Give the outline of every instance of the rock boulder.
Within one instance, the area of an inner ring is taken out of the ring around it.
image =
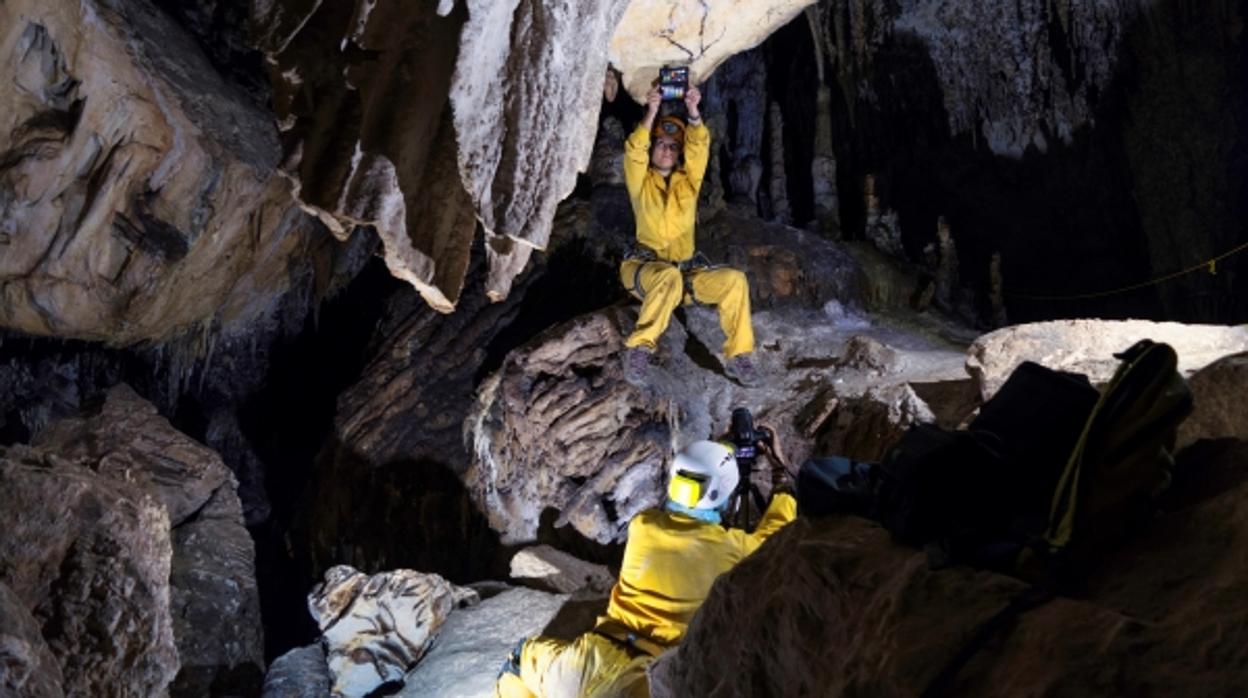
[[[1248,442],[1248,416],[1244,411],[1244,397],[1248,392],[1248,352],[1221,358],[1196,372],[1189,380],[1189,386],[1193,393],[1194,407],[1192,414],[1179,426],[1177,445],[1180,449],[1200,439],[1232,438]]]
[[[16,696],[27,696],[31,698],[59,698],[64,695],[62,674],[58,663],[42,636],[39,622],[34,618],[21,600],[15,596],[4,583],[0,582],[0,694]]]
[[[291,202],[288,184],[274,172],[280,154],[273,120],[217,74],[191,38],[153,3],[140,1],[57,3],[24,0],[0,4],[0,120],[0,275],[7,280],[0,294],[0,325],[32,334],[89,339],[117,345],[168,338],[215,324],[234,330],[263,316],[289,285],[319,228]]]
[[[44,639],[59,664],[65,695],[164,695],[180,668],[170,607],[171,550],[168,512],[162,503],[136,483],[109,478],[40,450],[16,446],[0,454],[0,516],[5,534],[0,537],[0,579],[40,623]]]
[[[616,580],[605,566],[585,562],[548,545],[540,545],[522,549],[513,556],[510,565],[510,572],[512,579],[555,593],[570,594],[581,591],[603,595],[609,593]]]
[[[967,369],[979,384],[983,400],[990,398],[1021,362],[1029,360],[1053,369],[1085,374],[1095,384],[1107,384],[1120,362],[1112,355],[1126,349],[1143,338],[1170,344],[1178,353],[1180,373],[1187,375],[1225,356],[1248,350],[1248,328],[1174,323],[1162,323],[1138,320],[1113,321],[1107,320],[1060,320],[1007,327],[982,336],[971,345],[966,362]]]
[[[405,678],[405,687],[395,695],[413,698],[428,696],[455,696],[459,698],[490,698],[494,696],[495,677],[511,651],[521,639],[541,634],[566,601],[567,597],[529,589],[516,588],[504,591],[472,607],[456,610],[444,624],[434,645],[420,662]]]
[[[259,688],[264,666],[263,644],[253,542],[244,525],[235,479],[216,453],[175,430],[152,406],[124,384],[110,390],[103,403],[82,416],[62,420],[42,432],[33,445],[47,453],[113,480],[131,483],[163,504],[170,520],[165,529],[172,546],[171,572],[168,579],[173,628],[181,669],[170,691],[176,696],[203,695],[211,686],[247,693]]]

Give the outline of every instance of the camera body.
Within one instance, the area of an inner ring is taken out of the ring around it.
[[[758,454],[758,447],[760,443],[770,444],[774,436],[767,427],[755,427],[752,414],[748,408],[738,407],[733,410],[731,417],[730,435],[734,448],[734,455],[740,467],[744,470],[752,468]]]
[[[689,85],[689,69],[686,65],[677,67],[662,67],[659,71],[659,85],[662,101],[683,100]]]

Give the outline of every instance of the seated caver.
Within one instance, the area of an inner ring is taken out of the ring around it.
[[[626,141],[624,164],[625,179],[636,221],[638,250],[622,262],[620,273],[621,283],[643,302],[635,330],[625,341],[624,378],[638,387],[646,383],[651,356],[670,321],[671,313],[683,302],[691,301],[716,306],[726,339],[722,346],[727,374],[747,386],[758,384],[758,375],[749,357],[754,348],[747,279],[741,271],[708,264],[696,253],[694,232],[698,196],[709,160],[710,134],[699,113],[700,94],[696,87],[689,87],[684,97],[689,121],[672,116],[657,117],[662,96],[657,86],[648,94],[646,115]]]
[[[599,618],[593,630],[571,641],[535,637],[521,642],[499,676],[496,694],[502,698],[649,696],[646,669],[656,656],[681,641],[695,612],[705,600],[714,581],[796,516],[796,502],[785,482],[776,483],[769,506],[753,533],[721,527],[721,514],[740,478],[732,447],[718,442],[700,440],[678,453],[671,466],[666,508],[646,511],[631,520],[619,580],[613,588],[605,615]]]

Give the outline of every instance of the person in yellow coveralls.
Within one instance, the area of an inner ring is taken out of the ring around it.
[[[725,373],[745,386],[758,385],[759,377],[750,356],[754,349],[747,278],[740,270],[710,265],[695,249],[695,224],[698,197],[709,159],[710,133],[700,116],[700,90],[689,85],[684,97],[688,121],[672,116],[657,118],[662,98],[658,85],[647,95],[647,113],[625,143],[624,175],[636,221],[637,249],[621,264],[620,277],[625,287],[643,302],[635,329],[626,340],[623,358],[625,380],[640,387],[647,384],[651,358],[675,308],[689,300],[717,306],[721,327],[726,337],[723,347]]]
[[[505,664],[496,684],[498,698],[591,698],[649,696],[646,669],[657,656],[680,642],[693,616],[707,596],[715,579],[759,547],[767,538],[796,517],[796,505],[785,469],[775,467],[779,459],[769,452],[773,465],[772,499],[753,533],[720,526],[721,513],[740,477],[732,446],[720,442],[699,440],[677,454],[670,469],[668,496],[664,510],[647,510],[631,520],[619,580],[613,588],[605,615],[599,617],[593,630],[569,641],[537,636],[522,641]]]

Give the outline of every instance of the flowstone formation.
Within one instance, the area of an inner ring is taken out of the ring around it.
[[[274,172],[280,151],[272,119],[219,77],[185,33],[152,4],[139,0],[89,2],[5,2],[0,8],[0,103],[6,104],[0,128],[0,325],[32,334],[89,339],[116,345],[167,338],[206,326],[236,331],[264,316],[300,268],[317,226],[290,201],[287,184]]]

